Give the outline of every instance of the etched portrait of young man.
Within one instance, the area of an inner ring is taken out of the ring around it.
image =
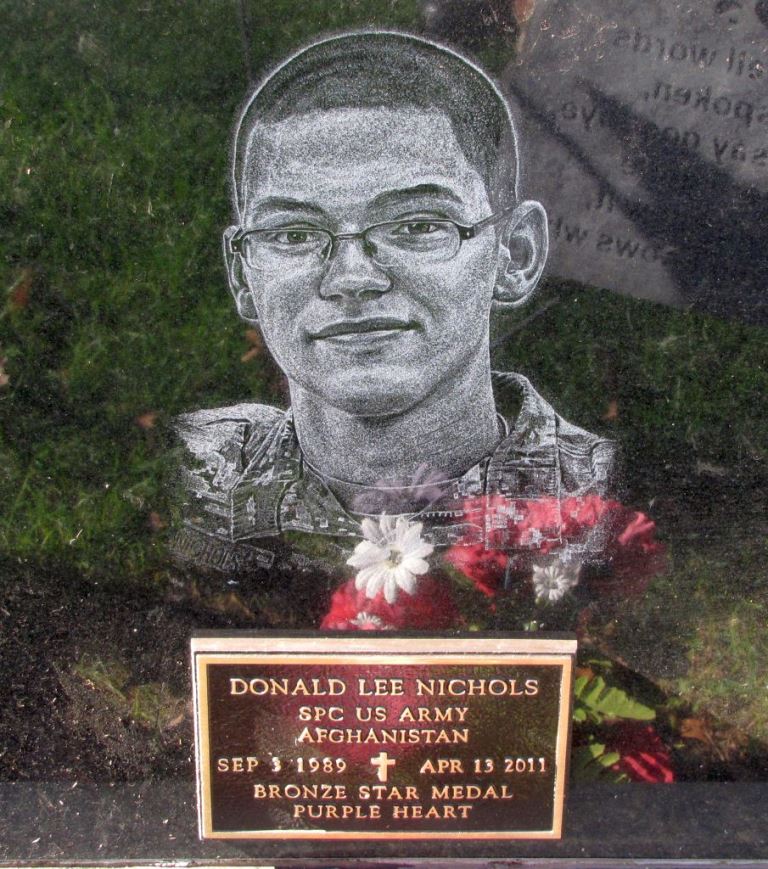
[[[341,35],[313,44],[281,65],[251,93],[236,127],[232,165],[233,223],[224,233],[224,251],[230,288],[239,316],[261,330],[266,346],[289,381],[289,409],[249,403],[188,413],[178,420],[178,430],[192,457],[184,473],[188,501],[176,553],[188,561],[224,571],[270,565],[275,539],[288,532],[360,539],[365,518],[385,514],[417,522],[430,547],[483,543],[497,522],[473,518],[463,507],[469,498],[561,498],[606,493],[612,473],[614,444],[564,421],[521,374],[491,371],[488,325],[494,306],[522,306],[536,289],[548,254],[547,218],[540,203],[520,199],[517,131],[501,92],[477,66],[451,50],[407,34],[370,32]],[[498,395],[515,411],[503,418],[497,411]]]

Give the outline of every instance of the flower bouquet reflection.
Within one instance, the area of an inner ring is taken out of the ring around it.
[[[448,547],[435,546],[424,523],[386,514],[362,520],[363,538],[345,560],[351,574],[334,590],[320,629],[355,631],[434,630],[576,631],[582,641],[582,665],[578,671],[574,713],[574,770],[579,776],[666,782],[674,779],[669,750],[651,723],[657,716],[648,692],[606,649],[590,646],[590,621],[606,599],[622,600],[642,594],[649,582],[666,568],[665,547],[655,538],[655,525],[645,514],[593,494],[581,497],[517,499],[494,495],[466,499],[461,508],[463,533]]]

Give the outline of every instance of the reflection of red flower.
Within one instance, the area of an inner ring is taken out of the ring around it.
[[[330,610],[321,622],[320,628],[330,630],[447,629],[458,622],[458,614],[447,584],[441,583],[428,575],[419,578],[414,595],[401,591],[394,603],[387,603],[382,592],[369,599],[364,590],[357,591],[354,580],[347,581],[335,591],[332,597]]]
[[[641,594],[653,577],[664,572],[667,564],[665,546],[655,539],[655,523],[644,514],[622,506],[614,502],[610,502],[612,509],[605,548],[605,559],[609,566],[609,572],[591,579],[589,588],[601,596],[625,596]]]
[[[669,753],[653,726],[632,722],[620,722],[611,727],[606,743],[607,750],[618,752],[621,756],[620,760],[611,767],[613,771],[626,774],[631,780],[656,783],[669,783],[675,781],[675,775]]]
[[[413,595],[401,590],[393,604],[388,603],[382,591],[372,598],[367,597],[365,589],[357,590],[354,578],[344,583],[333,594],[329,611],[320,624],[320,629],[351,631],[376,631],[402,629],[429,629],[444,630],[460,622],[459,615],[446,582],[440,582],[427,574],[418,578]],[[412,696],[357,697],[357,680],[353,680],[353,689],[348,698],[349,708],[357,710],[350,726],[360,727],[366,732],[371,727],[399,727],[421,729],[431,724],[415,723],[410,719],[400,720],[404,708],[415,701]],[[366,770],[371,757],[379,751],[378,745],[363,743],[337,744],[327,743],[323,750],[334,757],[342,753],[346,759],[363,765]],[[418,745],[399,744],[389,750],[402,757],[415,750]],[[369,713],[372,705],[385,712],[385,721],[359,716]],[[402,677],[406,673],[421,674],[406,668],[396,674]],[[360,668],[360,676],[366,675],[366,669]]]
[[[445,560],[467,576],[484,595],[494,596],[501,588],[509,556],[497,549],[486,549],[481,543],[471,546],[453,546],[445,553]]]
[[[447,551],[446,560],[472,580],[480,591],[490,596],[499,592],[511,552],[548,555],[576,546],[584,561],[610,566],[610,572],[589,583],[601,595],[641,593],[652,576],[661,572],[665,565],[664,546],[654,539],[655,525],[648,517],[617,502],[593,494],[579,497],[519,500],[497,495],[468,499],[464,505],[464,517],[469,524],[482,529],[486,544],[476,543],[476,537],[469,535]]]

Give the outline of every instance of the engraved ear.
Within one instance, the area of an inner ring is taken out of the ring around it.
[[[230,226],[223,232],[223,254],[227,271],[229,288],[234,300],[239,316],[247,323],[254,326],[258,324],[258,316],[251,289],[243,273],[244,262],[241,254],[232,248],[232,240],[240,228],[237,226]]]
[[[511,214],[502,226],[498,271],[494,297],[495,303],[512,307],[519,307],[528,300],[536,288],[544,267],[548,252],[548,226],[546,212],[540,203],[533,201],[523,201]]]

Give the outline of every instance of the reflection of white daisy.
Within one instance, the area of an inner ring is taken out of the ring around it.
[[[363,520],[362,528],[365,539],[357,545],[352,556],[347,560],[347,564],[359,569],[354,583],[358,590],[365,590],[366,597],[373,598],[382,591],[387,602],[391,604],[396,600],[399,588],[412,595],[416,587],[416,577],[427,572],[429,566],[425,559],[433,552],[434,547],[421,539],[422,523],[409,523],[407,518],[382,515],[378,523],[370,519]]]
[[[360,612],[350,623],[363,630],[394,630],[393,626],[385,622],[377,616],[366,612]]]
[[[554,603],[561,599],[564,595],[578,584],[580,568],[578,564],[567,564],[560,561],[555,561],[547,566],[533,565],[533,582],[537,601],[545,603]]]

